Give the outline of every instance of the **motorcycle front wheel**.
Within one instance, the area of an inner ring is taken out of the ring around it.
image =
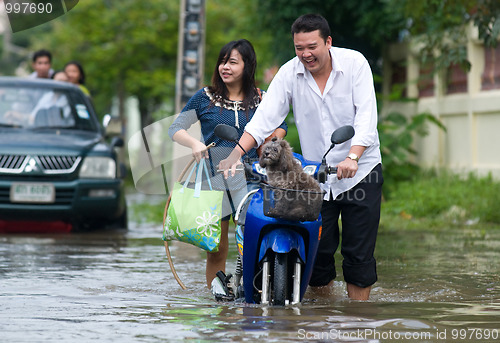
[[[274,261],[274,270],[272,284],[273,304],[279,306],[285,306],[288,294],[288,253],[276,253]]]

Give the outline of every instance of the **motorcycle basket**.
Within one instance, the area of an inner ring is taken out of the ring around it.
[[[320,213],[324,195],[324,192],[308,191],[288,189],[278,188],[262,183],[261,187],[263,191],[263,211],[266,216],[281,219],[295,221],[313,221],[318,219]]]

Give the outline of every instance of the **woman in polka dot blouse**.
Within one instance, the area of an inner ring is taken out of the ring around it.
[[[225,180],[217,170],[217,166],[221,160],[226,158],[235,146],[235,143],[223,140],[215,136],[214,129],[217,125],[223,123],[237,128],[240,138],[243,133],[246,124],[252,117],[261,99],[261,91],[255,86],[256,54],[249,40],[241,39],[226,44],[220,51],[212,78],[211,86],[200,89],[188,102],[181,113],[169,129],[169,136],[176,142],[192,149],[192,153],[198,162],[202,158],[208,158],[213,188],[226,191],[223,204],[222,233],[218,252],[212,253],[207,252],[206,279],[209,289],[212,281],[216,276],[216,272],[220,270],[225,271],[225,266],[228,250],[228,235],[229,219],[234,212],[240,201],[247,192],[247,185],[243,175],[239,173]],[[190,126],[198,121],[201,125],[202,141],[198,141],[187,132]],[[286,134],[287,126],[285,122],[271,135],[283,138]],[[249,153],[249,158],[258,158],[257,151],[253,148]],[[215,142],[215,147],[207,151],[207,145]]]

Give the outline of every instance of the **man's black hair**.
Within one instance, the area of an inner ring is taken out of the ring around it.
[[[33,54],[33,56],[32,61],[35,62],[40,57],[48,57],[50,63],[51,61],[52,63],[52,55],[48,50],[42,49],[37,51]]]
[[[326,43],[327,38],[331,35],[330,27],[326,19],[322,16],[318,14],[305,14],[296,19],[291,28],[292,38],[296,33],[307,32],[311,32],[319,30],[321,39],[322,37]]]

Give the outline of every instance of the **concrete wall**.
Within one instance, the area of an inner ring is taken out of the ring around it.
[[[495,50],[485,48],[477,38],[477,32],[470,28],[467,49],[468,59],[471,63],[471,69],[467,73],[455,68],[432,77],[433,86],[430,92],[426,92],[417,80],[422,76],[423,67],[419,65],[416,55],[418,48],[403,44],[391,46],[384,57],[384,77],[383,92],[387,96],[395,80],[406,79],[406,97],[419,99],[413,103],[403,103],[385,102],[382,115],[390,111],[397,111],[410,116],[418,113],[429,112],[439,118],[446,127],[446,133],[430,124],[430,134],[423,138],[417,138],[415,146],[418,152],[417,161],[427,167],[443,167],[462,172],[474,171],[481,175],[491,174],[500,180],[500,47]],[[394,77],[397,68],[400,76]]]

